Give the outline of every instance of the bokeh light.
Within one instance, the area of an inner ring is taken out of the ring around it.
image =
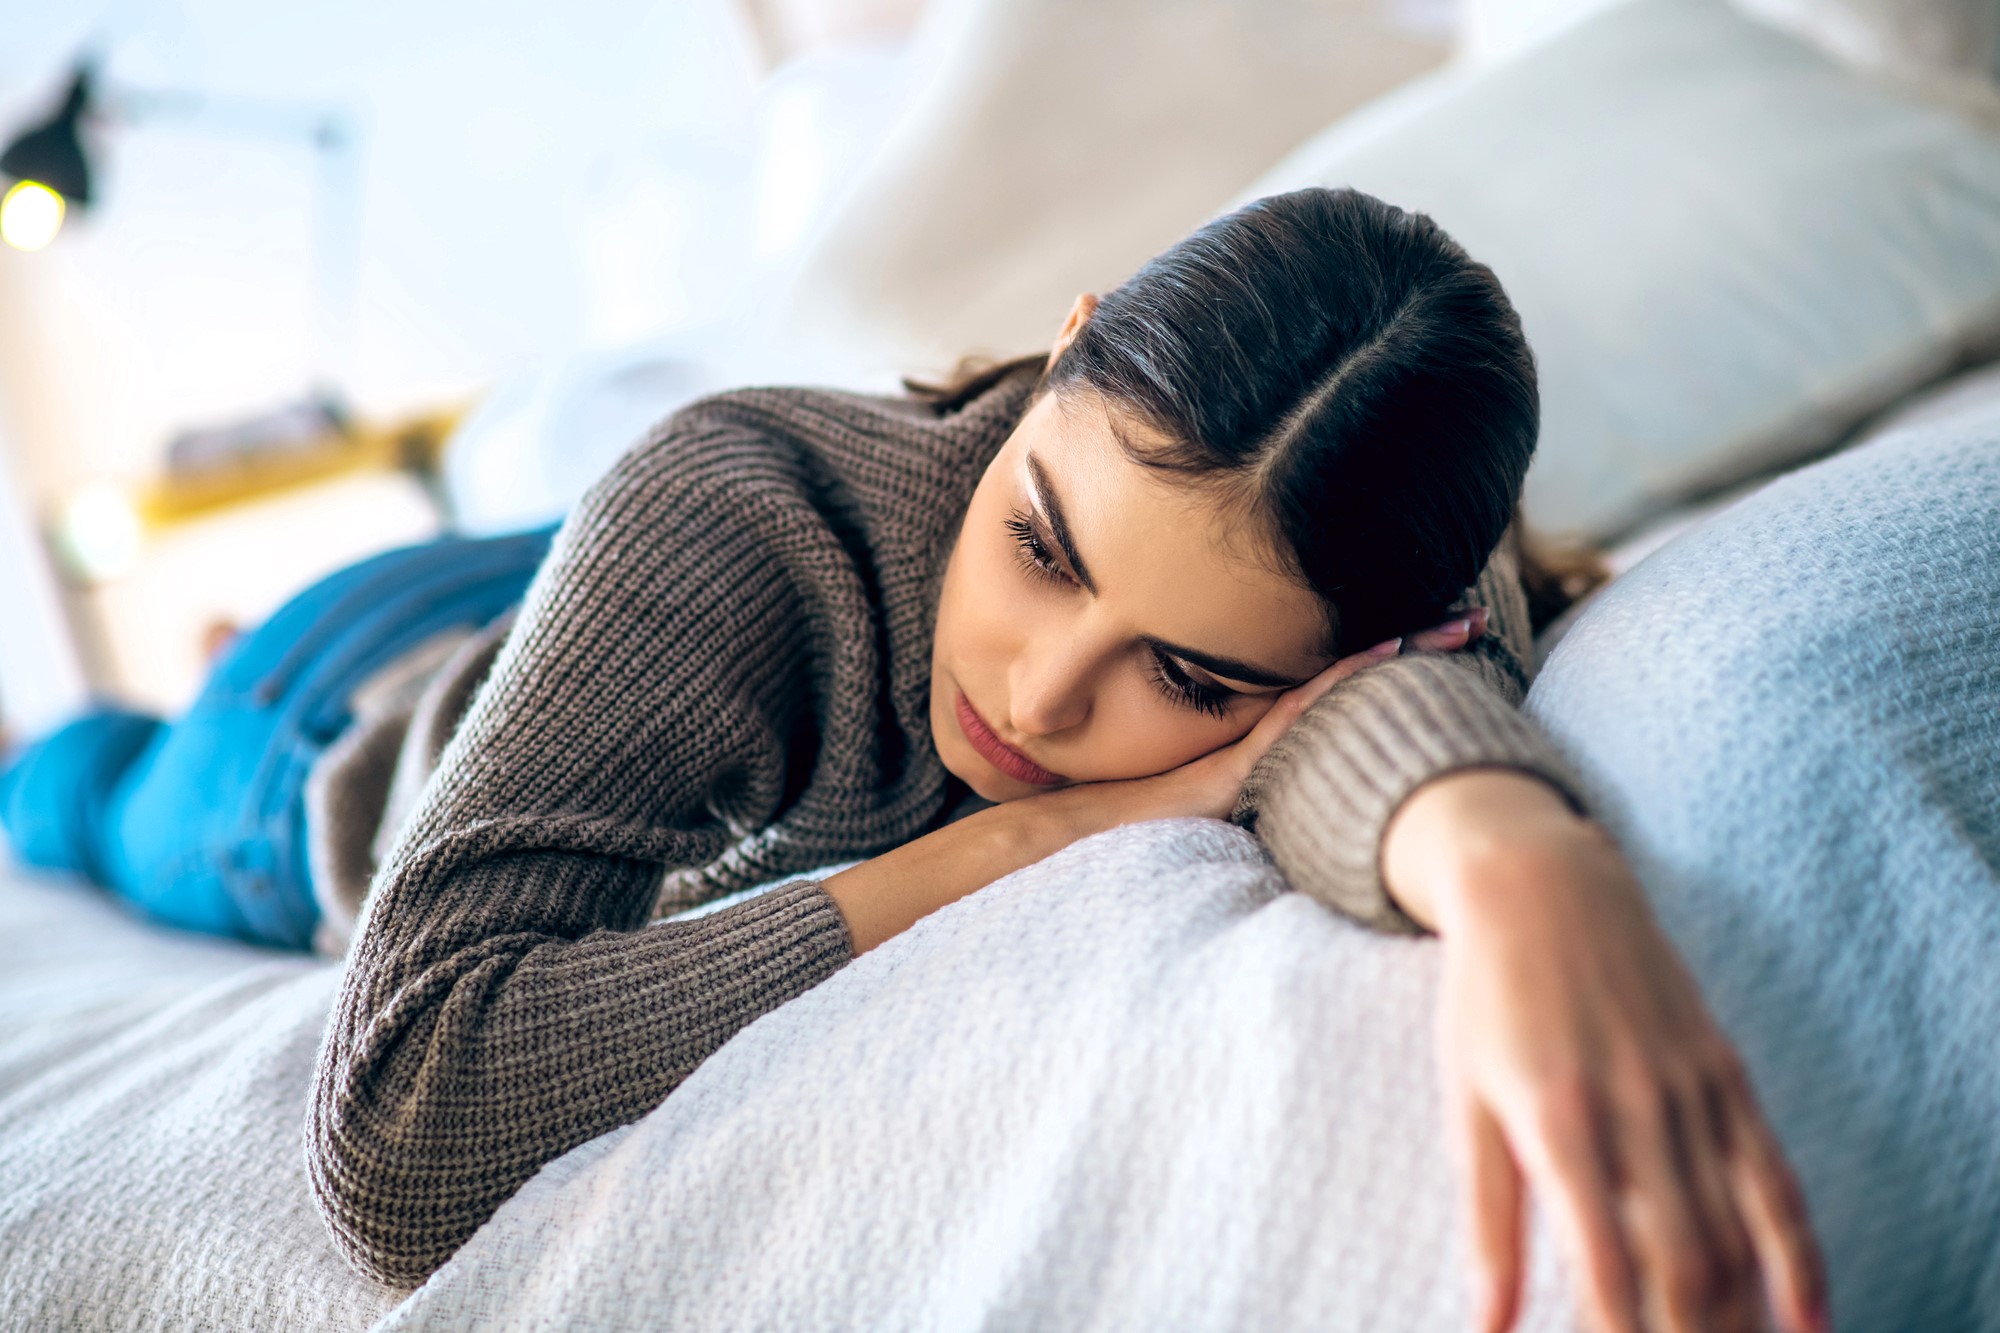
[[[75,571],[90,581],[101,581],[117,578],[134,571],[144,550],[144,533],[141,519],[126,495],[110,485],[96,484],[81,488],[64,508],[57,533],[60,546]]]
[[[39,182],[25,180],[15,183],[0,201],[0,236],[9,245],[22,251],[37,251],[48,245],[61,230],[66,212],[66,204],[61,195]]]

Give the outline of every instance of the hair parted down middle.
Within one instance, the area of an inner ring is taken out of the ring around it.
[[[1535,362],[1519,318],[1491,269],[1473,259],[1431,219],[1351,189],[1314,188],[1263,198],[1213,221],[1155,258],[1104,298],[1064,353],[1045,368],[1039,392],[1096,397],[1148,428],[1127,438],[1134,459],[1197,484],[1221,484],[1262,522],[1270,550],[1323,600],[1335,651],[1345,653],[1436,622],[1474,581],[1517,518],[1519,496],[1540,426]],[[1594,559],[1581,553],[1551,558],[1536,540],[1514,533],[1536,629],[1603,578]],[[1021,362],[1015,360],[930,392],[942,411],[967,401]]]

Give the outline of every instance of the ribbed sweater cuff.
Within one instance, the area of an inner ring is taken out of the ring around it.
[[[682,933],[686,958],[693,962],[692,975],[702,976],[701,989],[725,1013],[759,1015],[812,988],[853,959],[852,941],[844,917],[819,880],[789,884],[698,918],[656,923],[654,928],[670,925]]]
[[[1437,654],[1415,654],[1371,668],[1346,682],[1299,720],[1253,774],[1237,818],[1254,824],[1291,886],[1370,927],[1404,934],[1423,931],[1391,898],[1380,874],[1380,850],[1384,832],[1403,803],[1423,784],[1453,771],[1489,767],[1518,769],[1549,781],[1579,812],[1585,808],[1570,772],[1532,723],[1465,662]]]

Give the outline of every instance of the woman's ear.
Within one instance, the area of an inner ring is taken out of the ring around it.
[[[1064,322],[1050,353],[1050,364],[1060,357],[1095,311],[1099,303],[1098,295],[1090,293],[1084,293],[1077,296]]]

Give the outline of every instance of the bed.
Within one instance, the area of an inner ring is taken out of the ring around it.
[[[12,872],[0,878],[0,1166],[0,1305],[18,1327],[928,1329],[1003,1327],[1436,1329],[1466,1320],[1453,1194],[1427,1045],[1437,946],[1369,934],[1286,889],[1253,837],[1218,821],[1177,819],[1096,836],[938,913],[736,1036],[656,1111],[551,1163],[414,1294],[383,1289],[347,1271],[310,1208],[300,1113],[339,965],[158,930],[85,887]],[[2000,402],[1886,435],[1755,492],[1662,547],[1595,599],[1549,655],[1528,706],[1579,769],[1748,1065],[1805,1186],[1829,1261],[1841,1327],[2000,1328],[2000,1055],[2000,764]],[[1525,1329],[1573,1327],[1549,1236],[1538,1227]],[[1751,575],[1776,569],[1789,596],[1775,597]]]
[[[1528,708],[1578,769],[1746,1060],[1801,1176],[1832,1265],[1836,1323],[1848,1328],[2000,1329],[2000,755],[2000,369],[1982,368],[2000,331],[2000,133],[1987,111],[1864,76],[1714,0],[1625,0],[1559,26],[1492,64],[1460,64],[1409,85],[1302,146],[1250,190],[1348,180],[1430,209],[1509,282],[1542,358],[1550,412],[1532,497],[1550,527],[1616,541],[1621,577],[1549,635]],[[1237,1328],[1436,1329],[1466,1322],[1462,1255],[1428,1046],[1435,945],[1365,933],[1287,891],[1250,835],[1214,821],[1164,821],[1093,838],[942,911],[735,1037],[654,1113],[552,1162],[418,1291],[379,1288],[343,1265],[309,1203],[300,1138],[304,1096],[339,964],[160,930],[76,883],[0,873],[0,1320],[18,1328]],[[1584,105],[1603,112],[1587,142],[1627,175],[1590,194],[1608,167],[1581,149],[1505,176],[1466,156],[1468,124],[1525,134]],[[1703,235],[1650,234],[1640,177],[1737,192]],[[1525,1329],[1570,1330],[1568,1292],[1539,1222]],[[1706,60],[1731,112],[1689,128],[1682,71],[1657,51]],[[1551,197],[1618,243],[1587,253],[1533,225]],[[903,297],[853,327],[905,319]]]

